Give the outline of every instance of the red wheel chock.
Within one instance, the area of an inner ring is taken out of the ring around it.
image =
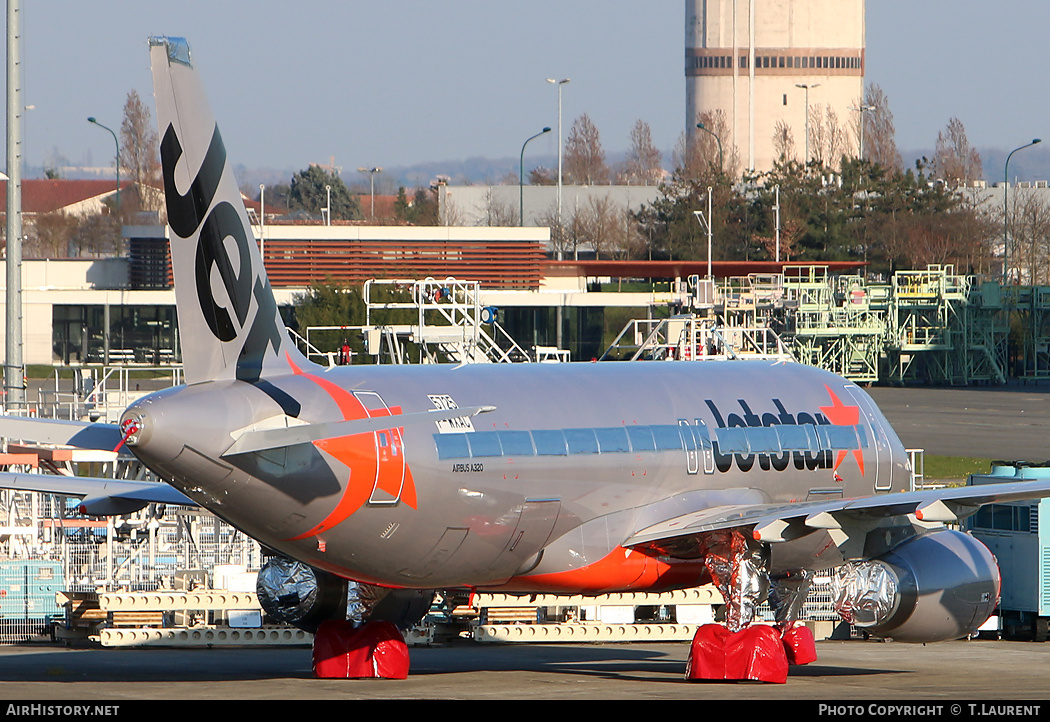
[[[686,674],[686,680],[718,680],[723,681],[750,680],[781,684],[786,682],[789,664],[806,664],[816,659],[815,646],[812,634],[805,626],[795,626],[782,635],[776,627],[758,624],[747,627],[735,633],[718,624],[708,624],[698,628],[691,645]]]
[[[394,624],[387,622],[370,622],[356,628],[348,621],[330,620],[322,623],[315,634],[313,648],[313,669],[316,678],[371,678],[404,679],[408,677],[409,663],[408,648],[401,633]]]

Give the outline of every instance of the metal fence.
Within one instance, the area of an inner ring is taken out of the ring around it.
[[[5,517],[7,534],[0,538],[0,559],[15,561],[36,561],[57,563],[66,589],[73,591],[121,590],[142,591],[170,585],[177,571],[192,569],[210,569],[217,565],[240,565],[252,571],[261,565],[261,548],[257,542],[206,512],[191,508],[153,505],[133,515],[103,519],[81,516],[56,496],[0,490],[0,516]]]

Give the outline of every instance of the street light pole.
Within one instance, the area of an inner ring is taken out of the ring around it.
[[[860,106],[856,108],[851,108],[851,110],[857,110],[860,114],[859,143],[859,160],[864,161],[864,134],[865,122],[864,113],[867,111],[874,111],[876,106],[860,104]],[[807,111],[807,119],[808,117],[808,109]]]
[[[265,184],[260,184],[260,235],[259,244],[261,260],[263,264],[263,268],[265,271],[265,254],[264,250],[265,238]]]
[[[707,276],[708,280],[713,279],[712,262],[713,231],[712,226],[712,206],[713,188],[709,186],[707,189],[707,197],[708,205],[706,217],[702,211],[694,211],[694,215],[704,230],[706,230],[708,243],[707,272]]]
[[[1005,165],[1004,172],[1004,250],[1003,273],[1003,284],[1005,285],[1008,281],[1009,275],[1008,271],[1009,247],[1009,240],[1008,233],[1009,227],[1008,204],[1009,183],[1008,170],[1010,160],[1013,154],[1018,151],[1035,145],[1041,143],[1041,139],[1035,138],[1029,143],[1014,149],[1008,155]]]
[[[119,142],[116,133],[110,128],[98,122],[95,117],[87,117],[88,122],[106,130],[112,135],[115,143],[116,151],[116,195],[115,199],[117,214],[119,219],[121,207],[119,192],[120,192],[120,175],[119,166],[120,162],[119,155]]]
[[[780,261],[780,187],[778,183],[775,187],[775,203],[774,207],[775,215],[775,259],[778,264]]]
[[[6,267],[5,352],[3,383],[6,394],[3,404],[9,411],[19,410],[25,403],[23,344],[22,245],[23,234],[22,219],[22,164],[23,160],[22,129],[23,104],[22,93],[21,12],[19,0],[7,0],[7,133],[6,254],[5,263]]]
[[[796,84],[796,87],[801,88],[805,90],[805,133],[806,137],[805,146],[805,154],[804,165],[808,165],[809,161],[809,89],[821,86],[817,83],[815,84]]]
[[[524,215],[523,210],[523,160],[526,145],[532,140],[551,131],[551,127],[544,127],[542,131],[532,136],[525,141],[522,147],[520,158],[519,173],[519,227],[523,226]]]
[[[722,144],[719,136],[709,129],[701,122],[695,127],[708,133],[714,137],[717,143],[719,152],[719,171],[720,173],[724,172],[724,161]]]
[[[563,137],[562,114],[562,92],[563,86],[572,80],[568,78],[558,80],[551,78],[546,78],[547,83],[556,84],[558,89],[558,160],[557,183],[557,216],[558,232],[559,236],[558,241],[558,260],[563,260],[563,252],[561,248],[562,205],[563,161]]]
[[[374,190],[374,177],[376,173],[382,172],[382,167],[370,167],[372,168],[359,167],[358,171],[362,173],[370,173],[370,189],[371,205],[371,218],[374,223],[375,219],[374,210],[374,199],[375,195]]]

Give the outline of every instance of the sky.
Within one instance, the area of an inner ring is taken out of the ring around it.
[[[32,167],[60,154],[76,163],[111,164],[114,152],[113,136],[85,121],[89,115],[117,131],[127,95],[132,89],[153,105],[146,39],[151,35],[186,36],[202,75],[232,161],[249,167],[304,168],[311,163],[334,164],[350,179],[360,166],[396,166],[479,157],[517,158],[524,140],[548,125],[556,130],[528,145],[528,157],[556,154],[557,90],[545,78],[572,79],[562,90],[564,135],[575,118],[586,112],[598,127],[607,153],[626,151],[632,126],[640,118],[650,125],[656,146],[669,153],[685,127],[684,10],[683,0],[531,0],[517,3],[479,0],[364,2],[197,0],[112,0],[100,4],[77,0],[22,0],[23,91],[26,158]],[[964,122],[972,146],[1008,150],[1045,135],[1050,148],[1050,96],[1045,55],[1050,7],[1046,0],[867,0],[867,82],[882,85],[894,115],[899,149],[930,149],[952,116]]]

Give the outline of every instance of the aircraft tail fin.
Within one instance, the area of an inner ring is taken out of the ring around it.
[[[151,37],[149,42],[161,148],[161,155],[178,318],[186,382],[192,383],[216,379],[238,379],[254,382],[269,374],[288,372],[287,355],[298,365],[307,363],[290,338],[280,316],[232,169],[200,78],[193,65],[185,38]]]

